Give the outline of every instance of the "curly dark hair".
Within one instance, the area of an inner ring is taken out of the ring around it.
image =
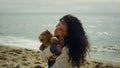
[[[70,15],[67,15],[63,16],[60,20],[60,22],[65,22],[67,25],[67,32],[68,36],[66,36],[64,40],[64,44],[68,47],[68,51],[69,59],[68,61],[71,61],[72,66],[75,66],[80,67],[80,64],[84,63],[87,53],[89,50],[89,44],[86,34],[86,32],[85,32],[83,27],[82,24],[79,19],[69,14]]]

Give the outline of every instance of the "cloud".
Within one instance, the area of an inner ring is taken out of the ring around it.
[[[109,13],[120,13],[120,0],[0,0],[0,13],[11,12],[15,13],[14,12],[20,13],[21,11],[22,13],[27,12],[32,13],[47,12],[91,12],[95,13],[99,12],[98,13],[102,12],[103,14],[103,12],[107,13],[111,12]]]

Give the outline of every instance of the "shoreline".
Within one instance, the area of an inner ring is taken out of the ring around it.
[[[0,45],[0,68],[45,68],[46,64],[47,63],[43,63],[39,62],[39,57],[40,51],[36,50],[29,49],[25,48],[13,47],[15,46],[11,47],[13,46],[8,46]],[[86,62],[84,66],[81,66],[81,68],[120,68],[120,63],[116,64],[113,63],[113,64],[106,61],[102,61],[93,59],[89,59],[88,58],[89,62]]]

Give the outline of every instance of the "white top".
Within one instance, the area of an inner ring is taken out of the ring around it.
[[[67,47],[63,47],[60,55],[57,57],[55,62],[51,68],[75,68],[77,67],[73,67],[71,64],[71,62],[68,62],[69,57],[68,54],[68,48]],[[48,58],[53,55],[50,50],[50,46],[44,50],[40,52],[40,61],[45,62],[47,62]]]

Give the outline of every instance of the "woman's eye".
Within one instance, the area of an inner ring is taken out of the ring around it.
[[[64,31],[62,28],[59,28],[59,30]]]

